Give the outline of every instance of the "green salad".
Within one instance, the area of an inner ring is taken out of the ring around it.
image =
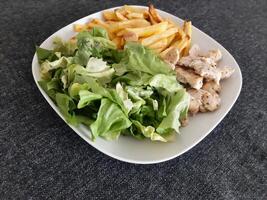
[[[154,141],[160,141],[165,142],[171,140],[176,133],[179,133],[180,121],[186,118],[190,99],[185,89],[176,80],[175,72],[157,55],[151,50],[137,43],[129,42],[126,44],[123,50],[117,50],[115,44],[109,39],[106,30],[99,28],[95,28],[91,31],[80,32],[76,37],[77,43],[63,41],[59,38],[54,38],[54,49],[50,51],[36,46],[36,51],[40,65],[41,81],[40,79],[39,84],[42,88],[58,107],[68,123],[75,126],[83,124],[91,130],[91,137],[94,141],[98,136],[110,140],[116,139],[121,135],[125,135],[132,136],[138,139],[143,139],[148,138]]]

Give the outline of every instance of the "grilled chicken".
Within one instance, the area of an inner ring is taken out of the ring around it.
[[[230,77],[234,72],[235,70],[233,68],[227,66],[220,68],[217,68],[217,69],[221,74],[221,79],[225,79]]]
[[[179,54],[179,49],[177,48],[173,48],[171,49],[164,55],[163,59],[167,62],[171,64],[174,64],[175,65],[178,61],[180,57],[179,55],[180,53]]]
[[[217,62],[221,60],[222,58],[222,54],[220,50],[218,49],[216,50],[210,50],[205,57],[212,59],[214,62]]]
[[[218,94],[217,93],[211,94],[210,92],[200,89],[201,90],[189,89],[188,92],[190,95],[191,99],[189,107],[189,111],[191,114],[195,114],[200,111],[201,112],[213,111],[217,109],[219,107],[220,103],[220,99]]]
[[[193,69],[196,73],[208,80],[213,80],[218,84],[221,79],[227,78],[231,76],[234,71],[234,69],[229,67],[217,68],[216,69],[217,63],[222,58],[222,54],[220,50],[213,50],[209,51],[206,55],[202,55],[198,46],[194,45],[190,50],[189,52],[189,56],[183,57],[178,61],[178,65],[179,65]]]
[[[204,83],[202,89],[206,91],[207,91],[212,94],[217,94],[215,93],[219,94],[221,90],[221,86],[215,82],[213,81],[208,81]]]
[[[193,70],[187,70],[182,67],[178,66],[176,66],[176,76],[178,81],[182,83],[188,84],[193,88],[197,89],[197,90],[201,88],[203,84],[203,77],[199,76],[200,75],[195,74]]]
[[[189,65],[188,67],[193,68],[196,73],[205,78],[210,80],[214,80],[218,85],[221,78],[221,74],[215,67],[216,65],[211,59],[207,58],[200,58],[198,59],[193,59],[193,60]]]

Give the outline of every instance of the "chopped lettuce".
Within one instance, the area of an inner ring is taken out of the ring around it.
[[[46,49],[36,46],[36,52],[38,60],[38,61],[40,64],[46,60],[51,61],[55,61],[53,60],[57,59],[57,57],[53,50],[50,50]]]
[[[63,42],[61,38],[57,37],[55,37],[53,41],[54,47],[54,52],[59,52],[62,54],[60,55],[67,56],[72,56],[75,52],[77,48],[77,44],[73,42],[69,41],[65,42]]]
[[[153,141],[158,141],[167,142],[167,140],[163,137],[157,133],[156,132],[154,127],[152,126],[144,126],[138,121],[132,120],[134,121],[132,121],[135,127],[147,138],[149,138]]]
[[[66,68],[68,64],[72,62],[72,57],[62,57],[57,60],[51,62],[47,60],[42,63],[40,67],[40,71],[42,79],[50,79],[51,75],[50,71],[60,68]]]
[[[102,28],[94,28],[91,33],[87,31],[81,32],[77,35],[77,43],[78,49],[76,54],[74,57],[74,62],[83,66],[86,66],[90,57],[94,57],[101,58],[103,57],[103,54],[107,54],[108,51],[116,48],[115,44],[107,38],[106,38],[105,34],[99,34],[99,31],[96,31]],[[102,29],[101,31],[102,33],[106,30]]]
[[[91,128],[92,134],[95,139],[98,135],[108,140],[117,139],[122,131],[125,129],[129,128],[131,126],[131,122],[128,118],[123,112],[118,105],[109,100],[110,99],[103,98],[101,101],[101,105],[98,112],[96,121],[90,126]]]
[[[181,89],[183,88],[177,81],[175,76],[166,75],[162,74],[157,74],[150,79],[149,84],[150,86],[155,87],[158,91],[164,95],[165,94],[167,94],[177,92]]]
[[[160,58],[151,50],[137,43],[130,42],[126,44],[124,48],[125,54],[120,63],[116,64],[114,64],[114,66],[118,75],[121,75],[128,71],[135,72],[144,72],[153,75],[160,74],[164,74],[169,75],[174,74],[174,73],[170,66]]]
[[[172,131],[177,131],[175,132],[179,133],[180,122],[179,122],[181,115],[182,112],[188,109],[188,106],[190,101],[190,97],[186,92],[184,89],[182,89],[175,94],[167,97],[167,103],[166,112],[167,116],[164,118],[163,119],[157,128],[156,131],[161,134],[165,134]]]
[[[77,108],[79,109],[83,108],[91,103],[92,101],[101,99],[102,97],[102,95],[93,93],[87,90],[81,90],[80,92],[79,90],[79,95],[80,99],[78,103]]]
[[[42,80],[38,82],[42,88],[57,105],[68,123],[75,125],[83,124],[91,129],[92,139],[100,137],[110,140],[117,139],[121,134],[133,136],[138,139],[148,139],[155,141],[167,142],[177,133],[179,133],[180,122],[178,121],[186,118],[189,104],[189,96],[183,87],[176,81],[175,72],[159,57],[153,52],[139,44],[130,42],[125,45],[124,50],[116,50],[115,45],[109,38],[107,32],[101,28],[95,28],[91,31],[86,31],[82,32],[77,35],[77,43],[63,41],[59,38],[54,38],[54,50],[47,50],[36,46],[36,51],[40,65],[40,69]]]

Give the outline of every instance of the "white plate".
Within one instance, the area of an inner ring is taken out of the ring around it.
[[[117,141],[107,141],[99,137],[94,143],[89,138],[90,132],[85,126],[74,127],[68,124],[78,135],[91,145],[103,153],[119,160],[131,163],[146,164],[158,163],[172,159],[184,153],[193,147],[208,135],[213,130],[229,111],[238,97],[242,86],[242,77],[240,69],[237,63],[231,54],[221,45],[209,36],[193,26],[192,33],[192,44],[196,43],[205,51],[212,49],[221,49],[224,58],[220,62],[219,66],[229,65],[235,68],[235,73],[228,79],[222,82],[222,90],[221,95],[222,103],[220,107],[217,111],[209,113],[199,114],[193,117],[190,117],[189,125],[185,128],[181,128],[181,134],[177,136],[176,141],[168,143],[152,142],[148,140],[141,141],[128,137],[121,136]],[[56,35],[66,40],[74,35],[73,28],[73,24],[83,24],[94,18],[101,18],[101,11],[78,20],[64,27],[52,35],[41,44],[41,47],[51,49],[52,47],[52,40]],[[40,87],[36,82],[40,79],[39,66],[36,55],[35,53],[32,63],[32,73],[37,86],[44,97],[50,105],[63,120],[64,119],[57,107]],[[169,18],[181,25],[184,20],[158,9],[160,15],[165,18]],[[111,8],[112,10],[116,8]]]

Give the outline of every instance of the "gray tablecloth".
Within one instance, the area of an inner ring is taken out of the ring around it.
[[[99,152],[84,141],[59,118],[46,102],[36,87],[32,77],[31,68],[31,63],[34,52],[34,45],[39,44],[58,29],[82,17],[106,8],[125,4],[125,1],[96,1],[84,0],[35,1],[31,0],[23,1],[0,1],[0,106],[0,199],[250,199],[266,199],[267,195],[266,147],[267,133],[267,67],[266,63],[267,35],[267,0],[251,1],[227,1],[183,1],[167,0],[154,2],[156,7],[183,18],[192,20],[193,24],[214,38],[226,48],[235,57],[241,68],[243,76],[243,88],[240,96],[232,110],[210,135],[195,147],[180,157],[164,163],[152,165],[137,165],[120,162]],[[147,1],[128,1],[127,4],[137,4],[146,5]]]

